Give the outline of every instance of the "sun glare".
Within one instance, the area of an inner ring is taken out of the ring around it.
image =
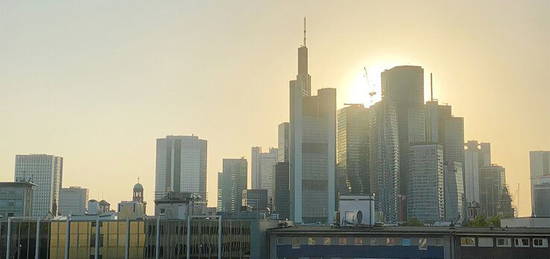
[[[346,90],[346,103],[363,104],[367,107],[372,105],[377,102],[381,99],[380,75],[384,70],[393,67],[391,66],[374,65],[372,66],[367,66],[356,70],[352,72],[350,77],[350,81]]]

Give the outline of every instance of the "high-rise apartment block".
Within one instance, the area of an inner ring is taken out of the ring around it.
[[[221,177],[221,211],[226,212],[234,213],[238,213],[241,209],[242,205],[242,196],[243,190],[247,190],[247,160],[243,158],[238,159],[223,159],[223,171]]]
[[[32,154],[30,155],[17,155],[15,163],[15,181],[29,181],[36,185],[33,192],[32,216],[39,217],[44,217],[49,215],[54,216],[58,216],[59,196],[62,184],[63,168],[63,158],[57,156],[42,154]]]
[[[444,183],[444,170],[443,147],[437,144],[422,144],[410,146],[410,150],[409,159],[410,163],[409,168],[409,193],[407,201],[407,214],[409,218],[415,218],[424,222],[435,222],[443,220],[445,215]]]
[[[62,188],[60,194],[60,204],[59,209],[60,215],[66,216],[71,215],[85,215],[87,207],[87,203],[89,199],[89,194],[88,189],[76,186],[72,186],[68,188]]]
[[[207,199],[206,195],[207,173],[207,141],[194,136],[168,136],[164,138],[157,139],[156,150],[156,167],[155,190],[155,199],[162,199],[168,191],[178,192],[185,192],[194,193],[200,196],[203,201]]]

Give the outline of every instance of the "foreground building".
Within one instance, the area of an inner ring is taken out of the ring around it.
[[[63,172],[63,158],[57,156],[42,154],[33,154],[29,155],[17,155],[15,163],[15,181],[28,181],[33,182],[36,186],[33,192],[32,216],[39,217],[54,216],[58,216],[59,197],[62,184]]]
[[[0,182],[0,220],[9,218],[10,217],[30,217],[32,214],[32,208],[33,190],[34,184],[27,182]]]
[[[289,82],[290,94],[290,122],[289,126],[290,138],[289,152],[290,188],[290,202],[291,220],[297,223],[329,223],[334,222],[336,200],[335,179],[336,155],[336,89],[330,88],[320,89],[317,96],[311,95],[311,77],[308,73],[308,50],[305,43],[298,49],[298,73],[296,79]]]

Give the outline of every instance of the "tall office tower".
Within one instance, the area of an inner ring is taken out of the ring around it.
[[[289,180],[289,162],[278,162],[275,166],[274,186],[273,201],[273,205],[275,213],[279,214],[279,219],[289,219],[290,215],[290,203]]]
[[[289,124],[288,122],[284,122],[278,125],[278,158],[277,162],[288,162],[289,160],[289,143],[290,141]]]
[[[400,164],[400,194],[408,197],[409,165],[409,145],[419,143],[425,143],[425,124],[424,93],[424,71],[422,67],[418,66],[398,66],[391,69],[383,71],[381,76],[382,100],[393,103],[396,107],[399,142]],[[404,218],[402,214],[400,218]]]
[[[459,222],[464,220],[464,194],[463,173],[462,163],[458,162],[454,162],[450,163],[446,162],[444,166],[444,180],[445,186],[444,190],[445,210],[445,217],[447,221],[455,222]]]
[[[464,152],[465,161],[464,164],[464,179],[465,199],[468,204],[475,202],[480,203],[480,168],[491,164],[490,157],[490,143],[481,143],[481,146],[476,140],[469,140],[465,145],[466,148]]]
[[[400,178],[399,172],[400,164],[399,141],[398,137],[397,114],[394,105],[390,102],[381,101],[370,108],[369,117],[369,166],[371,190],[376,195],[375,204],[375,208],[381,215],[380,220],[389,223],[394,223],[401,219],[401,215],[404,209],[400,209],[400,205],[405,205],[404,196],[399,194]]]
[[[548,204],[548,200],[550,200],[549,190],[550,182],[550,151],[530,151],[529,155],[530,159],[530,170],[531,192],[532,215],[535,217],[543,217],[550,216],[550,204]]]
[[[237,213],[241,211],[242,203],[242,196],[243,190],[247,189],[247,160],[243,158],[238,159],[223,159],[223,167],[221,187],[222,195],[221,194],[222,204],[222,211],[224,212]]]
[[[432,99],[426,103],[426,139],[428,143],[438,143],[443,146],[444,155],[445,173],[444,177],[445,181],[445,201],[446,219],[450,221],[456,221],[462,219],[462,215],[464,210],[463,204],[464,186],[464,176],[463,172],[464,162],[464,119],[461,117],[454,117],[452,114],[452,107],[449,105],[440,105],[437,100]]]
[[[88,189],[76,186],[72,186],[68,188],[62,188],[60,194],[59,210],[59,214],[64,216],[73,215],[85,215],[87,207],[86,206],[88,201],[89,195]]]
[[[443,220],[445,215],[444,192],[444,171],[443,146],[436,144],[421,144],[419,145],[411,145],[410,150],[409,159],[410,163],[409,168],[410,172],[409,183],[409,194],[407,198],[407,202],[408,218],[415,218],[421,221],[431,223]]]
[[[289,82],[290,94],[290,139],[289,154],[291,202],[291,219],[297,223],[311,223],[315,222],[330,223],[334,222],[335,208],[335,196],[336,136],[336,89],[330,88],[320,89],[317,96],[311,96],[311,78],[308,72],[308,50],[306,46],[304,36],[304,43],[298,50],[298,73],[296,79]]]
[[[488,217],[496,216],[499,215],[499,208],[502,197],[503,197],[504,189],[506,186],[505,174],[505,170],[502,166],[494,165],[489,166],[481,167],[479,171],[479,181],[480,199],[481,215]]]
[[[337,119],[337,147],[336,151],[337,157],[337,189],[338,193],[343,195],[348,194],[361,194],[370,195],[370,177],[368,171],[368,123],[369,119],[368,114],[368,109],[361,104],[354,104],[338,110]]]
[[[42,154],[32,154],[30,155],[16,155],[15,170],[15,181],[30,181],[36,185],[33,192],[32,216],[37,217],[42,217],[50,215],[56,216],[58,215],[59,195],[62,184],[63,168],[63,158],[57,156]]]
[[[206,201],[207,167],[207,141],[194,136],[168,136],[164,138],[157,139],[156,150],[156,167],[155,190],[155,199],[160,199],[164,197],[168,191],[194,193],[200,195],[203,201]]]
[[[263,189],[267,190],[268,196],[268,203],[272,204],[271,203],[272,199],[273,178],[275,167],[278,157],[278,152],[277,148],[270,148],[269,152],[263,153],[261,147],[252,147],[251,156],[251,165],[252,189]]]

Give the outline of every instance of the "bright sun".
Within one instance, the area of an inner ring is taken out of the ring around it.
[[[358,71],[354,71],[350,79],[350,82],[346,90],[346,103],[363,104],[367,107],[377,102],[381,99],[380,77],[380,73],[392,66],[384,66],[380,65],[378,66],[370,66],[366,67],[366,74],[365,72],[365,67]]]

